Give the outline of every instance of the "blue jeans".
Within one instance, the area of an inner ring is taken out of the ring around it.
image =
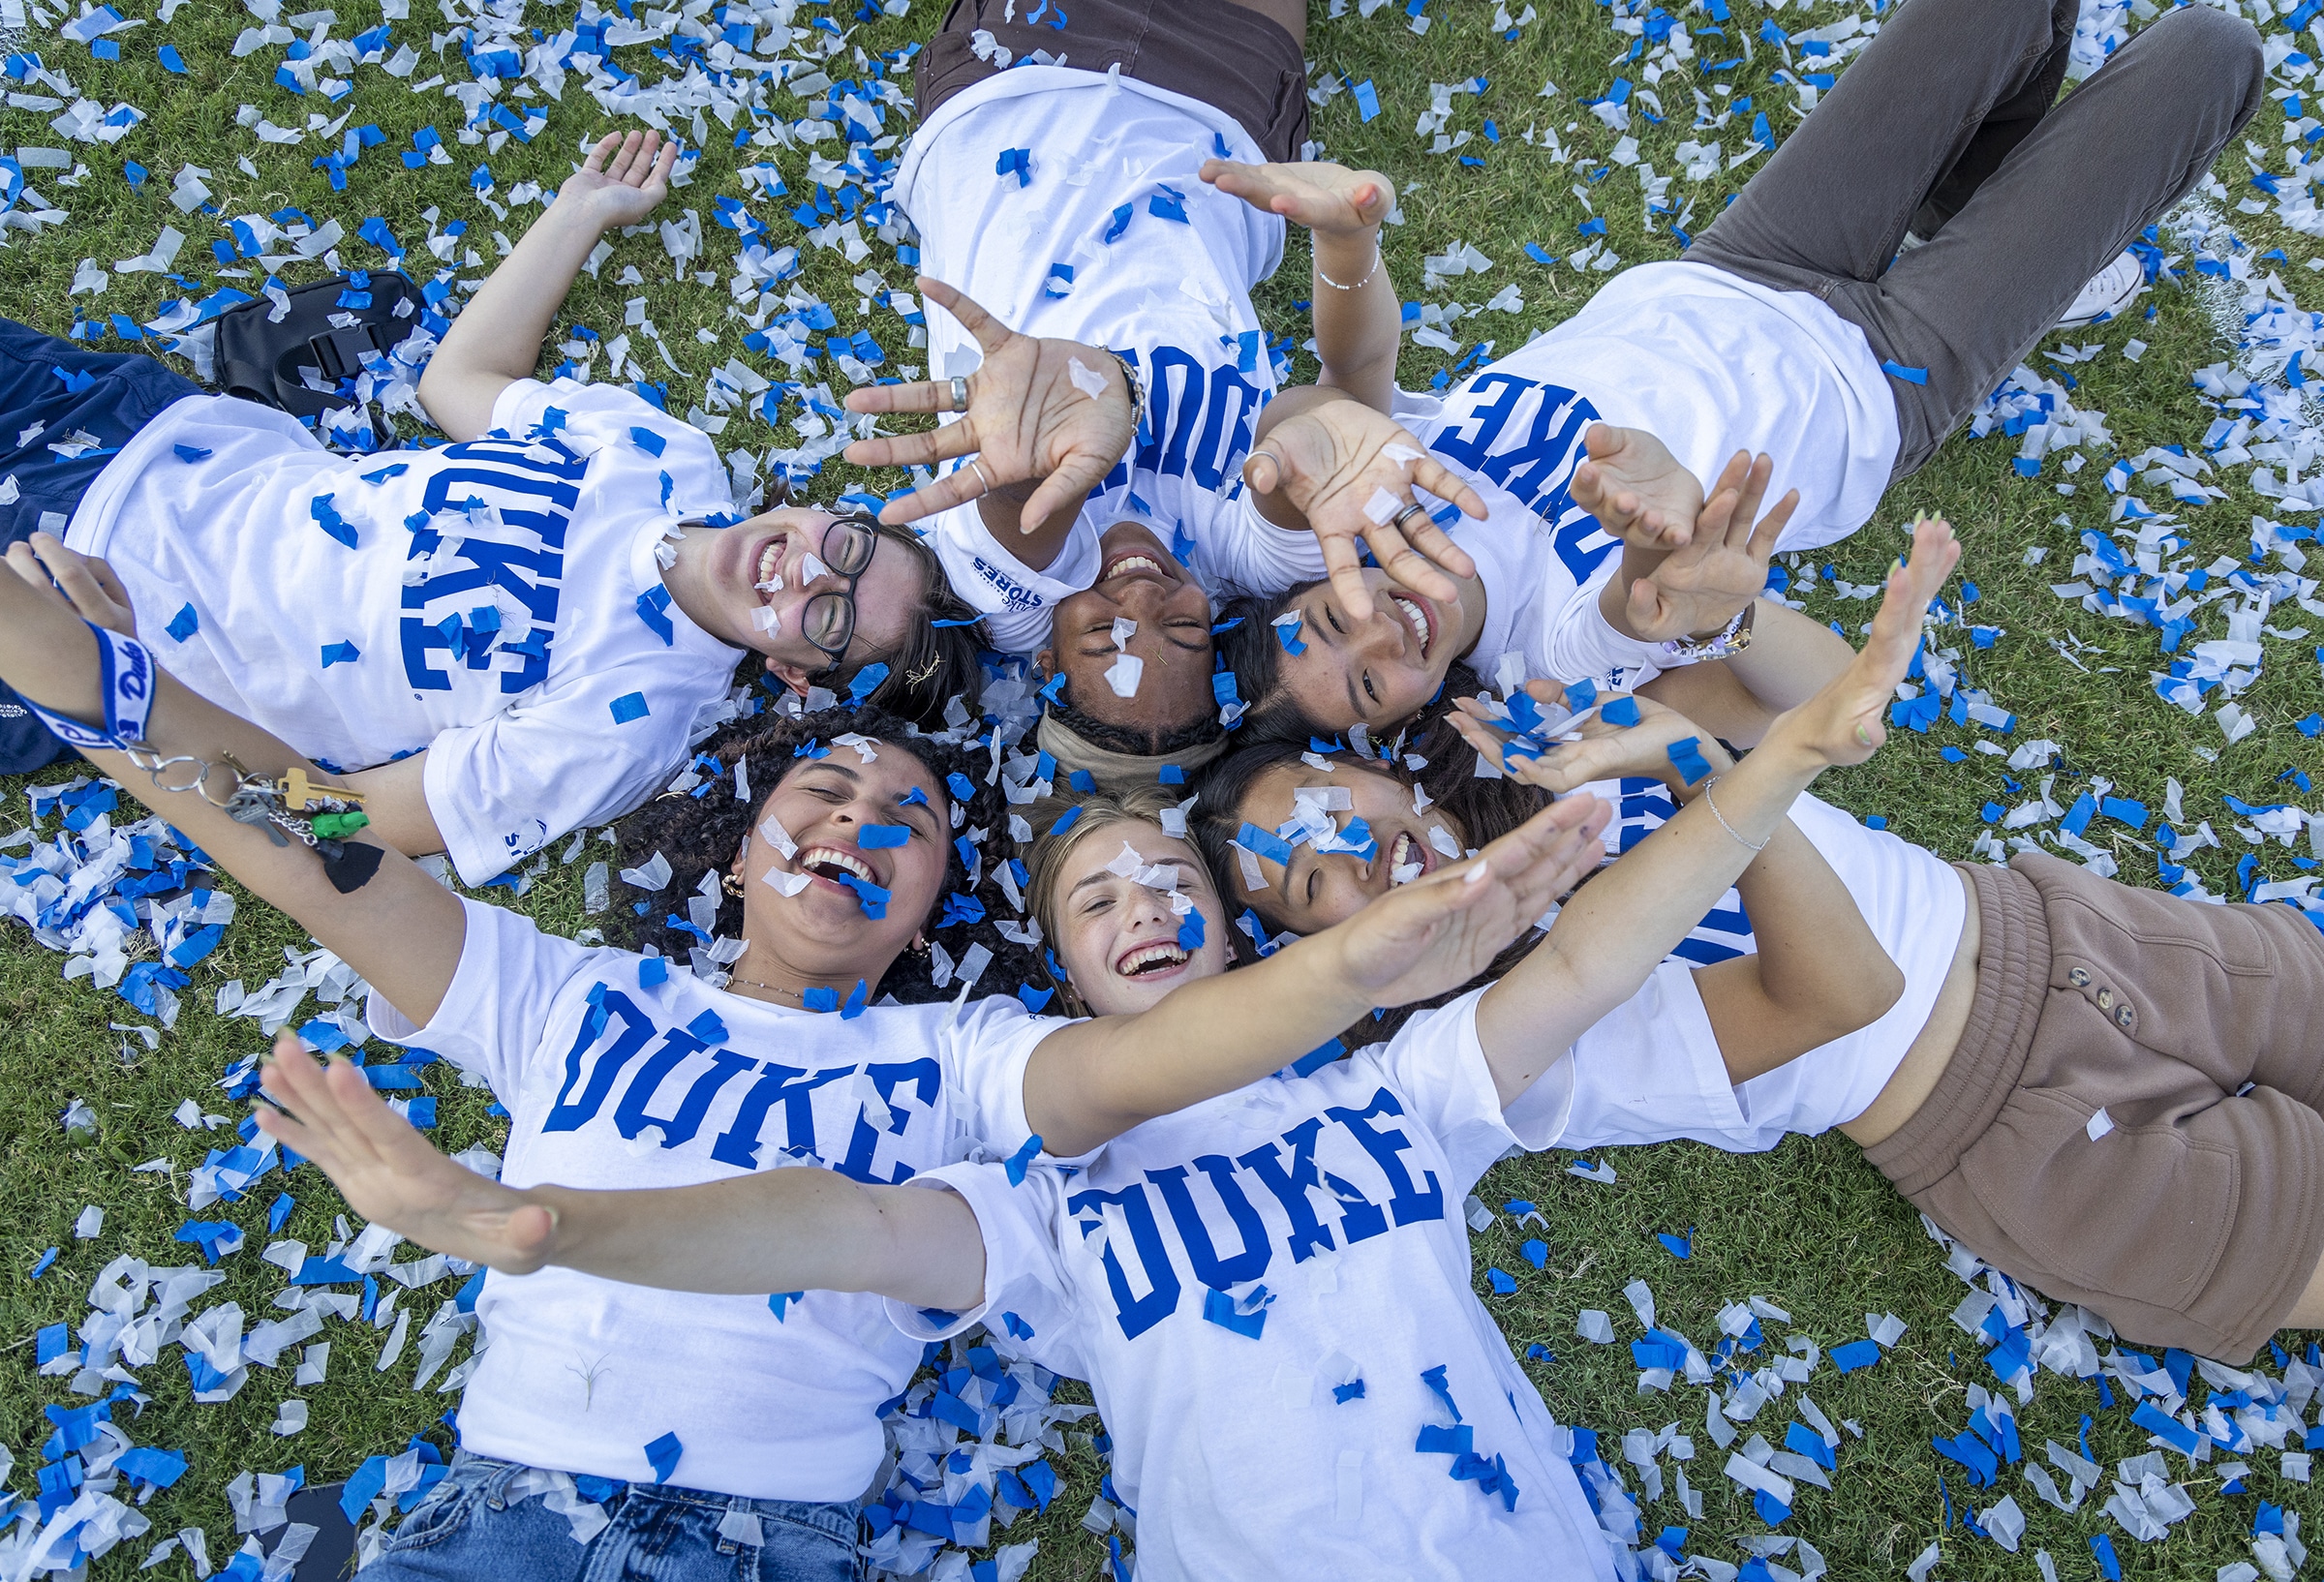
[[[851,1504],[811,1504],[722,1495],[659,1484],[623,1484],[603,1503],[612,1522],[586,1545],[573,1542],[568,1522],[536,1496],[511,1502],[506,1491],[525,1467],[457,1450],[446,1476],[404,1519],[378,1558],[360,1573],[364,1582],[854,1582],[861,1574],[858,1555],[859,1506]],[[756,1515],[761,1542],[753,1545],[719,1536],[719,1526],[731,1511]]]
[[[162,410],[199,388],[151,355],[92,352],[14,321],[0,318],[0,477],[15,483],[15,498],[0,504],[0,552],[46,527],[61,538],[83,494],[117,451]],[[0,774],[31,772],[64,752],[64,745],[0,683]],[[97,446],[70,459],[48,448],[78,432],[98,441]]]

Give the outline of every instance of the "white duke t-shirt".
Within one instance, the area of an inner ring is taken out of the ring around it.
[[[933,1339],[981,1320],[1046,1367],[1088,1380],[1114,1445],[1114,1486],[1139,1518],[1138,1573],[1151,1582],[1285,1577],[1610,1579],[1611,1555],[1567,1458],[1567,1440],[1473,1291],[1463,1202],[1474,1181],[1521,1140],[1505,1120],[1475,1032],[1475,993],[1410,1021],[1394,1038],[1302,1079],[1269,1080],[1138,1127],[1108,1143],[1083,1170],[1036,1166],[1015,1189],[996,1166],[955,1166],[926,1177],[962,1193],[976,1212],[987,1249],[986,1303],[964,1317],[887,1304],[907,1333]]]
[[[986,531],[972,504],[924,523],[957,591],[986,617],[997,647],[1023,653],[1047,644],[1050,606],[1096,579],[1098,530],[1128,516],[1146,522],[1215,596],[1278,588],[1324,571],[1314,536],[1243,522],[1233,499],[1257,412],[1277,386],[1250,292],[1279,262],[1285,223],[1200,181],[1200,166],[1214,155],[1256,164],[1265,158],[1237,121],[1212,106],[1150,84],[1069,67],[1024,66],[991,76],[945,102],[907,145],[892,190],[921,234],[921,271],[956,287],[1018,332],[1115,348],[1139,368],[1147,385],[1147,411],[1134,452],[1094,490],[1067,547],[1049,568],[1028,568]],[[970,374],[983,353],[952,316],[929,307],[931,379]],[[1030,181],[995,168],[1012,150],[1026,151]]]
[[[1536,513],[1574,579],[1586,584],[1617,543],[1570,496],[1572,472],[1585,455],[1581,438],[1592,420],[1648,431],[1706,485],[1737,449],[1773,456],[1770,502],[1795,486],[1803,499],[1778,543],[1784,552],[1816,548],[1846,536],[1868,520],[1888,481],[1900,443],[1894,398],[1862,332],[1810,294],[1774,290],[1707,265],[1677,261],[1637,265],[1615,276],[1573,318],[1482,369],[1446,394],[1440,414],[1414,429],[1442,461],[1489,477]]]
[[[480,1076],[512,1115],[504,1182],[644,1189],[696,1184],[775,1167],[830,1168],[860,1181],[894,1184],[963,1157],[975,1141],[1006,1156],[1026,1139],[1022,1080],[1033,1045],[1064,1021],[1031,1017],[1009,995],[971,1001],[957,1019],[950,1005],[871,1008],[852,1019],[782,1008],[712,989],[684,972],[642,988],[638,955],[574,945],[504,909],[467,901],[464,951],[450,989],[429,1025],[415,1029],[374,992],[370,1024],[382,1038],[424,1046]],[[553,1266],[524,1277],[490,1273],[475,1306],[489,1341],[459,1410],[462,1445],[480,1454],[559,1471],[634,1481],[658,1480],[644,1447],[674,1432],[683,1451],[664,1482],[717,1493],[810,1502],[855,1500],[871,1482],[885,1448],[876,1408],[906,1388],[923,1350],[887,1322],[878,1296],[810,1291],[776,1314],[767,1297],[656,1291]]]
[[[1771,1149],[1789,1133],[1817,1134],[1855,1118],[1877,1099],[1928,1019],[1961,939],[1967,913],[1961,876],[1942,859],[1810,795],[1801,795],[1789,815],[1849,889],[1873,935],[1905,976],[1905,991],[1886,1014],[1866,1026],[1737,1086],[1731,1083],[1694,979],[1693,968],[1758,950],[1739,894],[1731,890],[1633,998],[1588,1030],[1563,1061],[1572,1092],[1569,1112],[1550,1146],[1580,1149],[1687,1138],[1736,1152]],[[1655,781],[1624,780],[1619,793],[1619,817],[1608,827],[1608,846],[1625,851],[1670,815],[1668,794]],[[1611,800],[1611,787],[1592,787]]]
[[[189,396],[167,409],[126,444],[83,497],[67,534],[71,548],[108,559],[130,596],[139,633],[163,666],[195,690],[334,768],[356,771],[427,749],[422,789],[462,880],[477,885],[571,827],[607,821],[642,801],[685,757],[697,713],[722,700],[741,655],[664,602],[656,547],[665,526],[732,509],[728,477],[707,437],[618,386],[513,381],[494,405],[495,439],[355,457],[329,452],[288,414],[229,397]]]

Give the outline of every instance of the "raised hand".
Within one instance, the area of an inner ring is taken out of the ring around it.
[[[1917,649],[1927,607],[1960,560],[1961,548],[1948,523],[1939,519],[1915,520],[1910,562],[1892,565],[1867,642],[1847,669],[1813,697],[1776,718],[1759,749],[1779,744],[1830,765],[1850,765],[1867,760],[1884,741],[1884,713],[1897,684],[1903,680]]]
[[[1680,714],[1650,699],[1624,693],[1604,693],[1577,728],[1580,741],[1553,743],[1539,754],[1520,753],[1506,758],[1503,749],[1514,734],[1489,716],[1477,699],[1457,699],[1453,726],[1488,764],[1512,777],[1562,795],[1595,781],[1640,776],[1660,778],[1678,787],[1687,783],[1669,756],[1668,747],[1691,737],[1713,774],[1725,771],[1732,762],[1717,741]],[[1539,681],[1527,683],[1527,695],[1544,706],[1566,706],[1565,688],[1556,682]],[[1605,719],[1604,710],[1625,698],[1636,709],[1637,723],[1620,726]],[[1568,727],[1557,727],[1551,734],[1563,735]]]
[[[1667,553],[1636,559],[1626,545],[1621,574],[1627,586],[1623,612],[1632,635],[1645,641],[1660,642],[1719,632],[1764,589],[1771,556],[1800,499],[1797,489],[1788,491],[1764,516],[1758,514],[1772,473],[1772,458],[1738,452],[1726,466],[1697,518],[1690,540]]]
[[[1281,493],[1303,516],[1322,542],[1323,557],[1335,591],[1358,623],[1370,619],[1372,604],[1356,540],[1361,536],[1382,568],[1396,582],[1432,599],[1451,600],[1459,594],[1452,578],[1475,575],[1475,563],[1422,509],[1407,513],[1416,488],[1454,503],[1470,518],[1484,518],[1484,502],[1394,420],[1358,401],[1344,399],[1323,402],[1278,423],[1244,461],[1245,485],[1264,494]]]
[[[261,1073],[262,1089],[281,1109],[256,1106],[257,1126],[276,1141],[321,1166],[354,1211],[428,1248],[510,1273],[529,1273],[542,1266],[556,1236],[554,1212],[445,1157],[382,1101],[356,1067],[344,1060],[318,1063],[292,1032],[278,1032],[272,1058]]]
[[[1705,497],[1699,481],[1649,432],[1594,422],[1584,433],[1585,459],[1577,465],[1570,487],[1574,500],[1588,509],[1608,533],[1624,540],[1627,549],[1642,551],[1674,549],[1690,541]]]
[[[590,151],[582,167],[560,186],[556,202],[560,205],[569,203],[601,229],[639,224],[668,196],[670,176],[679,155],[679,144],[655,130],[626,134],[609,133]]]
[[[1025,480],[1042,480],[1020,508],[1020,531],[1030,534],[1056,509],[1074,509],[1124,455],[1137,425],[1126,378],[1114,355],[1079,342],[1020,335],[963,294],[933,278],[919,277],[917,287],[931,300],[949,311],[976,339],[985,356],[977,371],[966,377],[967,405],[962,420],[920,433],[860,440],[847,446],[844,458],[859,466],[907,466],[964,456],[975,462],[885,505],[879,517],[890,525],[910,522]],[[859,387],[845,397],[846,410],[858,412],[937,412],[954,411],[950,379]]]
[[[136,637],[134,613],[127,594],[114,572],[104,560],[78,554],[46,532],[36,532],[27,539],[9,546],[6,557],[8,567],[26,583],[46,593],[55,601],[69,605],[85,621],[124,636]]]
[[[1559,800],[1482,850],[1477,858],[1445,867],[1374,899],[1352,919],[1319,937],[1337,938],[1347,973],[1381,1005],[1408,1004],[1458,987],[1483,970],[1599,862],[1611,807],[1589,795]]]
[[[1392,207],[1394,187],[1388,177],[1376,171],[1357,170],[1327,162],[1253,165],[1212,158],[1204,162],[1199,177],[1264,212],[1279,215],[1315,232],[1363,232],[1379,226]]]

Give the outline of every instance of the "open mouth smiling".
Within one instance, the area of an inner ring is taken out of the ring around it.
[[[1190,953],[1173,942],[1164,940],[1134,948],[1117,958],[1115,969],[1118,975],[1133,979],[1163,974],[1185,964],[1190,958]]]

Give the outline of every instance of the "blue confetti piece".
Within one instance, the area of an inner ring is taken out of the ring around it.
[[[165,70],[174,75],[188,75],[188,68],[174,46],[163,45],[157,52],[157,58]]]
[[[1134,216],[1134,205],[1125,203],[1113,210],[1108,226],[1101,237],[1102,242],[1110,245],[1120,237],[1126,230]]]
[[[667,960],[659,957],[645,957],[640,958],[637,973],[640,989],[656,988],[668,980]]]
[[[2206,1436],[2182,1424],[2149,1401],[2141,1401],[2131,1415],[2131,1422],[2162,1440],[2184,1455],[2191,1455]]]
[[[357,532],[354,527],[345,521],[333,504],[334,495],[326,494],[313,499],[310,506],[311,516],[327,534],[352,549],[357,547]]]
[[[1376,89],[1372,79],[1367,79],[1354,87],[1353,95],[1361,122],[1367,123],[1376,118],[1381,111]]]
[[[649,709],[643,693],[634,691],[613,699],[609,706],[615,723],[626,723],[649,715]]]
[[[1711,766],[1700,750],[1700,740],[1697,737],[1689,737],[1680,741],[1669,744],[1666,749],[1667,757],[1686,784],[1692,787],[1711,774]]]
[[[908,842],[911,833],[909,826],[870,824],[859,827],[858,844],[861,849],[884,849],[902,847]]]
[[[321,650],[321,666],[326,669],[338,664],[357,661],[361,657],[359,649],[352,642],[342,642],[323,646]]]
[[[658,637],[665,647],[674,646],[674,624],[666,613],[672,598],[667,587],[658,583],[636,597],[634,608],[639,619]]]
[[[1594,683],[1585,679],[1567,685],[1564,693],[1564,700],[1567,707],[1577,713],[1587,710],[1595,704],[1598,696],[1598,689]]]
[[[1054,835],[1058,835],[1071,828],[1085,810],[1079,806],[1068,806],[1052,827],[1050,833]]]
[[[1520,1249],[1521,1255],[1538,1270],[1544,1269],[1548,1251],[1545,1243],[1535,1237],[1523,1243]]]
[[[809,1011],[824,1013],[836,1012],[839,1008],[840,998],[836,989],[827,986],[815,986],[805,990],[803,996],[803,1007]]]
[[[214,453],[208,448],[183,443],[173,444],[173,452],[182,463],[194,464],[207,459]]]
[[[1635,699],[1628,697],[1617,697],[1607,702],[1600,711],[1601,717],[1612,724],[1622,727],[1633,727],[1638,724],[1641,716]]]
[[[2106,1582],[2122,1582],[2123,1574],[2122,1567],[2108,1535],[2101,1533],[2089,1536],[2090,1547]]]
[[[1657,1240],[1676,1258],[1682,1261],[1692,1260],[1691,1232],[1685,1234],[1657,1232]]]
[[[1485,1272],[1488,1283],[1493,1291],[1498,1294],[1505,1295],[1513,1294],[1517,1289],[1517,1281],[1514,1276],[1496,1267],[1488,1267]]]
[[[1030,185],[1030,151],[1020,147],[1001,150],[996,163],[995,171],[997,175],[1005,176],[1015,174],[1021,189]]]
[[[629,438],[639,448],[656,457],[663,455],[666,448],[666,440],[654,430],[641,426],[632,426],[629,430]]]
[[[1028,983],[1019,987],[1015,993],[1028,1014],[1039,1015],[1055,995],[1055,990],[1036,988]]]
[[[1177,933],[1177,942],[1180,949],[1192,953],[1200,950],[1206,942],[1206,927],[1203,915],[1199,909],[1191,909],[1185,915]]]
[[[36,1365],[44,1366],[68,1353],[71,1349],[69,1339],[69,1326],[62,1322],[40,1328],[36,1333]]]
[[[1033,1133],[1004,1163],[1004,1169],[1012,1187],[1022,1185],[1029,1167],[1038,1158],[1043,1146],[1043,1138]]]
[[[1884,360],[1881,365],[1884,373],[1895,379],[1917,385],[1926,385],[1928,379],[1928,369],[1907,367],[1892,360]]]
[[[1787,1429],[1784,1442],[1787,1448],[1809,1459],[1828,1471],[1836,1470],[1836,1461],[1833,1450],[1820,1436],[1795,1420]]]
[[[769,1309],[780,1323],[785,1321],[787,1307],[791,1302],[802,1300],[805,1292],[790,1292],[770,1294],[767,1299]]]
[[[1827,1354],[1844,1375],[1874,1365],[1880,1361],[1882,1354],[1877,1342],[1868,1338],[1844,1344],[1831,1349]]]
[[[29,1278],[37,1280],[56,1262],[60,1249],[52,1245],[41,1255],[30,1271]]]
[[[885,683],[891,673],[890,666],[884,662],[874,662],[864,666],[849,682],[848,692],[851,704],[859,704],[866,700]]]
[[[1291,845],[1280,837],[1246,821],[1240,826],[1236,842],[1261,857],[1288,867],[1293,855]]]
[[[1351,1401],[1361,1399],[1365,1396],[1365,1382],[1360,1378],[1346,1384],[1334,1385],[1332,1389],[1335,1404],[1346,1404]]]
[[[976,795],[976,786],[965,775],[956,771],[949,774],[946,778],[946,785],[955,801],[964,803],[972,801]]]
[[[1293,655],[1302,654],[1307,647],[1298,634],[1303,622],[1295,621],[1289,623],[1277,624],[1272,627],[1280,645],[1287,654]]]
[[[1261,1338],[1267,1316],[1265,1306],[1247,1315],[1237,1312],[1237,1303],[1223,1292],[1213,1288],[1207,1291],[1202,1314],[1206,1321],[1254,1340]]]
[[[683,1454],[683,1445],[675,1432],[665,1434],[643,1447],[643,1452],[655,1473],[657,1481],[666,1482],[677,1467]]]
[[[199,630],[199,623],[198,613],[190,602],[183,606],[168,624],[165,630],[174,640],[183,644]]]

